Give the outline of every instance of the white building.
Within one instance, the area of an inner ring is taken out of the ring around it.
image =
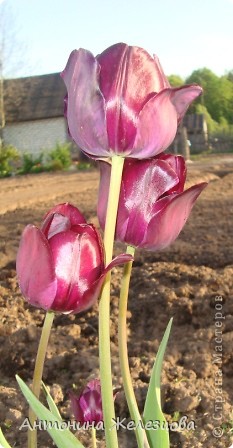
[[[16,147],[20,152],[37,153],[43,150],[51,150],[58,142],[63,143],[70,140],[68,134],[66,121],[63,116],[64,102],[64,97],[66,93],[66,88],[61,78],[59,73],[53,74],[15,79],[4,80],[4,100],[5,126],[3,130],[3,139],[6,144],[10,144]]]

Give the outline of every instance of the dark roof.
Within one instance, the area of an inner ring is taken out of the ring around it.
[[[4,80],[4,103],[6,123],[42,119],[63,116],[63,99],[66,93],[66,89],[63,81],[61,78],[59,73],[14,79]]]

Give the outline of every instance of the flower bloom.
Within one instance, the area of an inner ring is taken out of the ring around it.
[[[142,248],[149,250],[159,250],[164,248],[171,244],[178,236],[188,218],[194,204],[201,191],[206,187],[207,183],[202,183],[195,185],[184,191],[184,185],[186,177],[186,173],[185,162],[182,156],[176,156],[165,154],[143,161],[131,159],[126,160],[124,165],[117,220],[116,231],[115,235],[116,239],[129,245]],[[111,167],[109,163],[103,161],[98,163],[100,163],[101,175],[98,204],[98,216],[101,227],[104,227],[106,212],[107,197],[109,185]]]
[[[67,203],[55,206],[47,213],[40,229],[33,225],[27,225],[23,232],[17,256],[16,265],[17,274],[21,291],[30,304],[44,309],[68,313],[72,312],[78,313],[91,307],[98,297],[106,274],[112,267],[128,261],[128,256],[122,255],[115,258],[108,266],[104,267],[104,256],[103,245],[99,234],[93,225],[87,224],[83,216],[76,207]]]
[[[74,415],[76,421],[82,425],[86,422],[92,424],[92,423],[96,424],[103,421],[103,416],[101,394],[101,389],[100,380],[96,379],[89,382],[79,396],[75,395],[74,393],[70,393],[71,404],[71,408]]]
[[[133,158],[142,159],[153,157],[166,149],[173,142],[179,124],[191,102],[203,92],[199,85],[188,85],[178,88],[171,88],[157,57],[152,58],[144,49],[134,46],[129,46],[124,43],[118,43],[108,48],[102,53],[94,57],[92,53],[84,49],[74,50],[71,54],[64,70],[61,74],[67,88],[67,95],[65,101],[65,115],[67,119],[70,134],[78,146],[89,156],[96,159],[116,155]]]

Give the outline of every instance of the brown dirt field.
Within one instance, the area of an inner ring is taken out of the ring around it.
[[[128,321],[128,344],[130,365],[136,394],[142,411],[151,370],[158,347],[169,319],[173,316],[174,320],[172,331],[164,362],[162,378],[164,412],[169,421],[178,419],[185,414],[195,421],[196,429],[189,431],[171,432],[171,448],[195,448],[229,448],[233,440],[232,384],[233,368],[232,344],[233,336],[233,229],[231,216],[233,212],[233,157],[229,156],[207,157],[188,165],[188,185],[204,180],[210,180],[209,185],[198,200],[184,229],[175,243],[169,249],[156,253],[138,251],[135,259],[130,291]],[[98,169],[92,171],[33,175],[0,180],[0,342],[0,425],[10,444],[15,447],[26,447],[26,431],[19,428],[27,414],[27,405],[17,386],[15,378],[16,372],[29,384],[32,377],[39,336],[45,313],[26,304],[18,288],[15,270],[15,259],[21,233],[27,223],[39,224],[45,212],[56,203],[68,201],[79,207],[89,221],[97,225],[96,210],[98,183]],[[98,376],[98,304],[94,308],[82,315],[57,315],[52,330],[43,379],[50,389],[65,419],[70,419],[68,392],[74,383],[79,389],[91,378]],[[116,399],[116,412],[121,418],[129,416],[123,393],[118,361],[117,326],[119,287],[122,271],[120,267],[113,272],[111,333],[112,337],[112,358],[114,386],[120,389]],[[132,432],[120,431],[120,447],[135,447],[136,443]],[[46,432],[40,430],[38,448],[48,448],[54,446]],[[82,439],[87,447],[91,446],[89,434],[82,432]],[[221,437],[215,437],[212,430],[222,431]],[[115,252],[124,251],[123,246],[117,245]],[[222,352],[217,352],[217,346],[222,346]],[[223,320],[217,315],[219,311],[223,314]],[[222,385],[219,379],[219,373],[222,373]],[[103,447],[104,443],[100,442],[98,446]],[[220,354],[216,360],[215,353]]]

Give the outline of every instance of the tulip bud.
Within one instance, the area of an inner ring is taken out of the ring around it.
[[[83,216],[76,207],[67,203],[58,205],[48,212],[40,228],[33,225],[27,225],[22,235],[16,261],[17,274],[21,291],[30,304],[44,309],[67,313],[79,313],[91,307],[99,295],[106,274],[112,267],[129,261],[129,255],[119,255],[108,265],[104,267],[104,252],[103,245],[100,235],[93,225],[87,224]]]
[[[80,395],[75,395],[74,393],[70,393],[71,404],[71,408],[74,415],[76,421],[83,425],[84,423],[95,424],[95,425],[103,420],[102,402],[101,395],[101,389],[100,380],[96,379],[89,382],[84,389]]]

